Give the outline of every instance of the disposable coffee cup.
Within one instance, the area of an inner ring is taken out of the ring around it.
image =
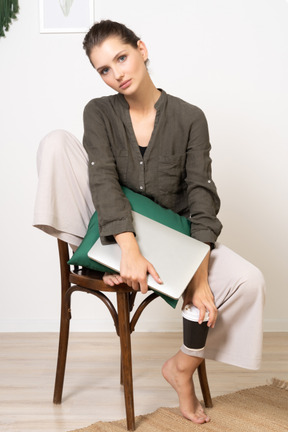
[[[200,324],[198,323],[200,310],[192,305],[187,305],[182,312],[183,320],[183,338],[184,346],[188,349],[195,351],[200,351],[204,349],[209,328],[207,325],[209,319],[209,315],[207,310],[203,322]]]

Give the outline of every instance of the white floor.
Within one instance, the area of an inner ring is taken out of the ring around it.
[[[125,418],[123,391],[119,383],[119,344],[118,337],[111,333],[71,333],[62,405],[55,406],[52,402],[58,342],[57,333],[1,333],[0,338],[0,432],[64,432],[87,426],[100,420],[109,420]],[[151,412],[161,406],[177,406],[177,396],[161,376],[161,367],[164,361],[177,350],[181,342],[181,333],[135,333],[132,338],[133,357],[134,393],[136,415]],[[288,333],[264,333],[264,341],[263,362],[260,370],[255,372],[208,361],[207,369],[212,397],[245,388],[266,384],[274,377],[288,381]],[[195,382],[198,395],[201,399],[197,377]]]

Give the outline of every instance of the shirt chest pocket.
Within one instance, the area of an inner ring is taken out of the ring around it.
[[[159,159],[159,169],[158,173],[159,189],[161,193],[171,194],[175,194],[180,193],[186,188],[185,177],[186,179],[186,154],[181,154],[179,155],[171,155],[161,156]]]

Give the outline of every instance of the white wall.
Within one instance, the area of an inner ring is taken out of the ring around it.
[[[287,305],[288,301],[287,267],[288,213],[287,186],[287,106],[288,102],[287,82],[288,2],[284,0],[185,0],[179,1],[165,0],[138,2],[134,0],[95,2],[95,19],[109,18],[121,21],[134,29],[148,45],[151,75],[156,85],[202,108],[207,115],[213,149],[214,176],[222,201],[220,218],[225,226],[220,240],[261,268],[267,281],[267,301],[265,311],[265,329],[272,331],[288,331]],[[21,0],[19,19],[13,23],[5,39],[0,39],[0,52],[1,238],[1,272],[0,331],[58,331],[60,299],[58,262],[56,240],[31,227],[37,179],[35,160],[38,142],[48,131],[58,128],[67,129],[82,139],[82,109],[91,98],[109,93],[85,57],[82,47],[83,34],[39,34],[38,1]],[[110,318],[103,305],[89,296],[74,294],[72,329],[77,330],[113,330]],[[177,330],[181,328],[180,310],[173,311],[162,300],[158,300],[145,311],[138,330]]]

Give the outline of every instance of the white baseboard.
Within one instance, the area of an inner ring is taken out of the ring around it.
[[[288,318],[283,318],[285,319],[265,319],[263,325],[264,323],[263,329],[264,327],[264,332],[288,332]]]
[[[0,333],[7,332],[58,332],[60,324],[58,320],[30,320],[0,320]],[[70,323],[70,332],[115,332],[114,322],[110,319],[96,320],[97,319],[84,320],[73,318]],[[146,320],[142,316],[136,326],[136,330],[139,332],[178,332],[182,331],[182,322],[177,319],[165,322],[161,321],[160,324],[158,321]]]
[[[27,319],[25,320],[0,320],[0,332],[59,332],[59,321],[51,319],[52,320],[32,320]],[[71,332],[114,332],[114,325],[111,319],[95,320],[83,320],[74,318],[70,324],[70,328]],[[182,332],[182,322],[178,319],[158,322],[158,321],[145,320],[143,316],[135,328],[139,332]],[[286,319],[264,319],[264,332],[288,332],[288,318]]]

